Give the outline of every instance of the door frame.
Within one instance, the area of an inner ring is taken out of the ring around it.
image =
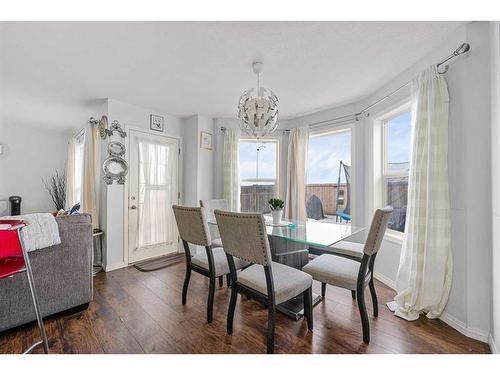
[[[124,126],[125,130],[147,134],[161,137],[174,139],[178,140],[179,144],[177,188],[179,193],[178,204],[182,204],[183,196],[182,189],[183,173],[182,168],[183,162],[182,158],[183,152],[183,141],[182,136],[175,135],[167,133],[162,133],[155,131],[138,127],[128,126]],[[130,180],[128,177],[124,185],[123,204],[123,245],[123,258],[126,266],[130,265],[129,260],[129,227],[128,212],[129,188]],[[126,139],[126,151],[130,150],[130,138],[129,133]],[[130,165],[130,152],[126,152],[125,159],[128,165]],[[180,242],[178,242],[177,253],[181,252]]]

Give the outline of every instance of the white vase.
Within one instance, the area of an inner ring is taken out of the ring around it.
[[[283,211],[282,209],[277,209],[279,210],[273,210],[271,211],[273,220],[273,224],[275,225],[279,225],[281,222]]]

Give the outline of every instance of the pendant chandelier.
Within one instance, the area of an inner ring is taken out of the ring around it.
[[[278,108],[278,99],[274,93],[270,90],[260,86],[260,74],[263,69],[263,63],[255,61],[252,65],[253,71],[257,76],[256,97],[252,96],[254,88],[244,91],[239,100],[238,107],[238,116],[240,128],[246,134],[258,138],[264,137],[272,132],[277,128]]]

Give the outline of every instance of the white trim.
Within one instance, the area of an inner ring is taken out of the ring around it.
[[[381,282],[390,288],[394,290],[396,289],[396,284],[393,280],[378,272],[374,272],[374,278]]]
[[[489,343],[492,353],[498,353],[495,343],[491,334],[476,328],[467,327],[467,325],[463,322],[454,317],[450,314],[444,311],[439,318],[441,320],[449,325],[467,337],[471,338],[487,343]],[[396,289],[395,281],[394,281],[382,274],[374,271],[374,278],[378,280],[387,286],[394,290]]]
[[[403,233],[387,229],[385,234],[384,236],[384,240],[398,245],[402,246],[404,239],[404,235]]]
[[[491,333],[489,335],[488,345],[489,344],[492,354],[499,354],[496,344],[493,337]]]
[[[489,333],[479,329],[471,327],[467,327],[466,323],[463,322],[454,317],[450,314],[444,311],[439,318],[441,320],[449,325],[458,331],[466,336],[483,342],[488,343]]]
[[[126,263],[122,262],[118,263],[116,263],[112,265],[106,265],[105,270],[105,272],[110,272],[119,269],[124,268],[128,266]]]
[[[178,192],[181,194],[177,204],[183,204],[183,187],[182,183],[183,179],[183,157],[182,159],[183,151],[183,140],[182,136],[175,135],[143,128],[130,126],[124,126],[124,130],[141,132],[150,135],[154,135],[168,138],[177,139],[180,151],[178,157],[178,171],[177,175],[178,183]],[[129,194],[129,180],[128,177],[124,185],[123,204],[124,213],[123,211],[123,254],[124,266],[117,266],[113,265],[110,270],[121,268],[129,265],[129,250],[128,216]],[[126,139],[126,150],[130,150],[130,135]],[[130,165],[130,161],[129,159],[130,151],[125,154],[125,161]],[[181,248],[181,244],[179,240],[178,247],[178,254]],[[106,272],[108,271],[108,267],[106,267]]]

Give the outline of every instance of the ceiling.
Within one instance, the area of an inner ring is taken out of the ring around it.
[[[464,22],[37,22],[0,22],[0,123],[24,124],[56,128],[73,128],[81,125],[100,99],[108,97],[183,117],[198,113],[214,117],[234,117],[238,98],[242,91],[256,84],[250,65],[255,59],[265,63],[261,85],[272,89],[280,99],[280,113],[283,118],[291,118],[308,112],[349,102],[366,96],[412,65],[420,58],[435,48]]]

